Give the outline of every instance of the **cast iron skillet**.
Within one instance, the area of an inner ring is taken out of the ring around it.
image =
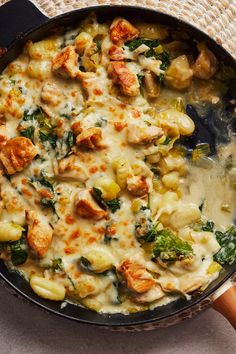
[[[104,19],[122,15],[129,19],[138,18],[148,22],[154,22],[171,25],[177,28],[181,27],[192,33],[194,38],[207,42],[209,48],[215,52],[219,60],[223,60],[230,65],[236,68],[236,64],[233,58],[219,45],[205,34],[194,27],[179,20],[171,16],[156,11],[134,6],[104,6],[81,9],[64,14],[50,19],[43,14],[28,0],[12,0],[0,8],[0,72],[5,68],[8,63],[15,59],[22,50],[23,45],[27,39],[38,40],[54,32],[57,28],[78,23],[88,15],[92,11],[96,11],[99,18]],[[216,280],[201,294],[195,296],[189,301],[181,299],[151,311],[147,311],[128,315],[117,314],[113,315],[103,314],[98,314],[90,310],[70,304],[61,310],[61,303],[49,301],[40,298],[32,292],[28,284],[19,274],[9,271],[1,260],[0,262],[0,276],[5,284],[5,282],[19,294],[31,302],[50,312],[66,318],[89,324],[107,326],[135,326],[169,319],[173,316],[189,310],[191,313],[191,307],[199,303],[210,295],[231,277],[236,269],[236,263],[226,267],[217,280]]]

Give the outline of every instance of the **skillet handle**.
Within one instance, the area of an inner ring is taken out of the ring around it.
[[[48,19],[31,1],[27,0],[11,0],[5,4],[0,7],[0,53],[10,46],[13,41],[21,37],[25,33],[34,28],[47,21]]]
[[[235,285],[230,282],[228,282],[222,286],[212,297],[213,301],[212,305],[214,309],[220,313],[230,322],[232,326],[236,329],[236,283]]]

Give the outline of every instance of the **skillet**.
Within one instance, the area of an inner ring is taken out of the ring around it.
[[[210,49],[216,54],[218,60],[222,60],[236,69],[236,63],[232,56],[226,52],[223,48],[212,39],[198,29],[171,16],[160,12],[135,6],[106,6],[92,7],[76,10],[50,19],[42,13],[28,0],[12,0],[0,8],[0,73],[6,66],[6,65],[15,59],[21,51],[24,44],[28,39],[35,41],[51,34],[60,28],[63,28],[69,25],[77,24],[91,12],[96,11],[99,19],[111,18],[117,16],[124,16],[128,19],[137,18],[141,18],[145,21],[165,24],[186,30],[192,34],[194,38],[201,41],[205,41]],[[201,308],[205,303],[209,303],[209,299],[217,291],[221,296],[216,298],[215,307],[227,316],[234,326],[236,323],[236,292],[235,287],[226,286],[227,282],[233,275],[236,270],[236,260],[232,265],[226,266],[217,279],[211,283],[209,287],[202,293],[194,295],[190,301],[180,299],[167,305],[155,309],[155,310],[136,313],[127,315],[117,314],[98,314],[90,310],[70,304],[61,309],[61,303],[44,300],[33,293],[29,285],[20,275],[15,272],[10,272],[5,265],[0,259],[0,278],[4,286],[9,287],[17,294],[29,301],[52,313],[56,314],[62,317],[84,323],[109,327],[132,329],[142,328],[147,329],[156,327],[165,326],[171,323],[178,322],[180,318],[189,317]],[[197,139],[201,141],[203,136],[206,136],[206,127],[200,124],[198,127],[198,135]],[[214,137],[212,132],[208,130],[208,140],[214,141]],[[198,123],[198,117],[194,117],[195,112],[192,112],[193,119]],[[218,290],[225,288],[227,290],[222,296],[223,290]],[[230,305],[235,306],[230,311],[229,307]],[[226,307],[221,304],[227,302]],[[229,311],[225,311],[227,306]]]

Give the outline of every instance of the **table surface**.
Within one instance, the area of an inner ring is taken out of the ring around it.
[[[0,353],[3,354],[57,354],[64,353],[102,354],[106,353],[119,354],[142,354],[140,353],[151,354],[157,353],[166,354],[178,354],[182,353],[195,354],[235,354],[236,342],[236,337],[235,332],[230,325],[221,315],[210,309],[202,313],[193,319],[187,320],[179,325],[147,332],[133,333],[125,333],[111,332],[107,330],[79,324],[66,320],[57,317],[43,312],[38,308],[28,305],[21,300],[12,296],[6,289],[0,288]]]

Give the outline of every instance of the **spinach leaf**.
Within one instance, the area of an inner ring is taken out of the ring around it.
[[[26,121],[30,121],[37,120],[39,116],[43,114],[42,110],[39,108],[38,108],[31,113],[29,113],[29,110],[25,110],[23,115],[23,119],[21,120]]]
[[[34,136],[35,128],[32,126],[30,126],[24,130],[23,129],[20,133],[20,135],[25,137],[29,139],[34,143]]]
[[[55,214],[59,217],[56,210],[55,206],[56,202],[55,199],[44,198],[43,197],[40,201],[41,206],[44,208],[51,208],[54,214]]]
[[[167,135],[163,143],[161,144],[163,145],[167,145],[171,142],[172,138],[168,136]]]
[[[31,178],[31,181],[32,183],[37,182],[41,184],[42,186],[46,187],[52,191],[54,194],[54,188],[52,184],[49,180],[45,174],[44,170],[43,172],[42,170],[40,173],[40,176],[38,177]]]
[[[114,200],[107,201],[105,202],[109,210],[113,213],[115,213],[119,208],[120,210],[121,203],[119,199],[112,199]]]
[[[63,265],[62,258],[57,258],[53,260],[52,263],[52,269],[57,272],[57,271],[59,272],[64,271],[64,267]]]
[[[71,150],[72,148],[75,143],[76,138],[72,131],[67,131],[69,132],[65,132],[65,133],[61,139],[57,139],[56,146],[56,150],[55,148],[57,158],[60,159],[61,159],[70,155],[71,154]]]
[[[202,227],[202,231],[204,231],[213,232],[214,230],[214,222],[212,221],[207,221]]]
[[[143,97],[144,95],[144,75],[140,74],[137,75],[137,76],[140,87],[140,92]]]
[[[175,261],[187,258],[193,256],[193,250],[191,246],[188,242],[182,240],[177,236],[167,229],[162,229],[164,230],[157,231],[153,250],[153,257],[155,258],[159,257],[163,261]]]
[[[11,260],[13,265],[16,266],[20,265],[26,262],[28,255],[28,248],[27,244],[26,239],[23,235],[21,238],[21,239],[15,242],[13,242],[9,244],[11,253]]]
[[[221,247],[221,249],[216,253],[214,257],[215,261],[216,261],[222,265],[227,264],[231,264],[235,261],[236,257],[236,226],[232,226],[232,227],[228,229],[225,233],[218,231],[215,232],[216,238]]]
[[[92,272],[93,270],[91,263],[88,259],[82,256],[81,256],[79,261],[81,268],[82,268],[87,271]]]
[[[93,188],[92,193],[97,202],[103,209],[107,209],[107,208],[113,213],[115,213],[119,208],[120,210],[121,203],[119,199],[114,199],[109,201],[105,201],[102,197],[102,192],[101,190],[97,188]]]
[[[106,119],[101,117],[100,119],[95,122],[94,126],[97,127],[105,127],[107,124],[107,120]]]
[[[54,134],[49,132],[48,133],[46,132],[40,131],[39,136],[42,143],[49,142],[52,148],[55,149],[57,144],[57,135]]]
[[[101,48],[102,42],[100,39],[94,39],[95,44],[96,42],[97,47],[97,51],[94,53],[100,53],[101,52]]]

